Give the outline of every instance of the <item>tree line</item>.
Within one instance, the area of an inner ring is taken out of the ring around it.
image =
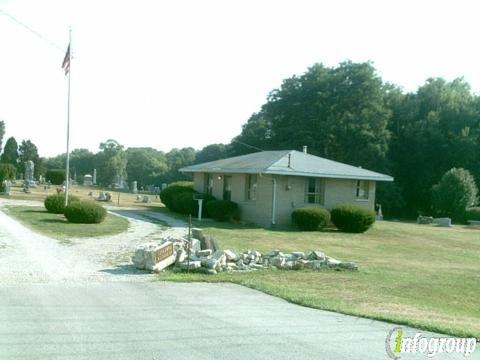
[[[163,152],[152,148],[125,148],[112,139],[101,144],[97,154],[85,149],[74,149],[71,154],[71,171],[79,177],[97,168],[99,184],[110,185],[117,175],[131,181],[137,180],[140,186],[165,183],[189,178],[179,172],[178,168],[185,166],[263,150],[300,149],[306,144],[311,154],[393,175],[395,183],[378,183],[377,200],[390,216],[414,216],[421,212],[428,213],[432,208],[432,188],[449,169],[456,167],[470,171],[478,184],[480,180],[480,97],[473,93],[469,85],[462,77],[449,82],[441,78],[430,78],[414,92],[407,92],[396,85],[383,81],[371,62],[357,63],[348,61],[332,67],[316,63],[301,75],[295,75],[283,81],[280,87],[270,92],[265,103],[244,124],[241,132],[228,144],[211,144],[198,151],[190,147]],[[44,173],[48,169],[65,167],[65,154],[46,159],[38,157],[35,145],[28,140],[22,141],[15,156],[16,141],[11,137],[7,142],[0,161],[21,164],[28,159],[36,163],[36,174]],[[0,126],[0,141],[3,136],[4,128]]]

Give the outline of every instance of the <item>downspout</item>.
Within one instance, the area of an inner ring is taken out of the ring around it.
[[[271,224],[274,225],[276,224],[276,190],[277,184],[276,179],[272,176],[272,214]]]

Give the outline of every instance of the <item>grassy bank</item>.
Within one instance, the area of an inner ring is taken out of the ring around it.
[[[69,223],[63,215],[49,213],[42,207],[18,206],[11,206],[6,209],[7,213],[15,218],[28,227],[35,231],[59,240],[68,240],[68,238],[81,237],[93,237],[111,235],[121,233],[127,230],[128,226],[128,220],[115,215],[109,214],[101,224],[77,224]]]
[[[201,224],[206,234],[214,237],[222,248],[239,250],[254,249],[262,251],[277,249],[285,251],[318,249],[336,258],[358,262],[360,272],[310,271],[264,271],[244,273],[222,274],[214,276],[195,274],[177,274],[170,272],[160,275],[160,279],[175,281],[227,281],[248,286],[302,305],[400,323],[449,334],[480,337],[480,234],[479,230],[461,226],[450,228],[439,228],[434,226],[392,222],[379,222],[365,234],[346,234],[335,231],[321,232],[298,232],[290,229],[274,230],[233,226],[208,221]]]

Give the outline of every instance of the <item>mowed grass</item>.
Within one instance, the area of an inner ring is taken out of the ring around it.
[[[242,273],[223,273],[213,276],[197,274],[178,274],[169,271],[160,275],[160,279],[176,281],[227,281],[251,287],[301,305],[409,325],[429,330],[455,335],[480,337],[480,230],[461,226],[442,228],[426,225],[385,221],[376,223],[372,229],[363,234],[347,234],[336,231],[314,232],[301,232],[290,230],[272,230],[233,226],[206,221],[202,223],[205,233],[214,237],[221,248],[237,250],[255,249],[261,251],[277,249],[287,252],[297,250],[305,251],[318,249],[335,258],[358,262],[359,272],[335,271],[289,271],[271,270]]]
[[[10,206],[6,208],[6,213],[12,216],[28,227],[35,231],[59,240],[65,241],[70,238],[83,237],[94,237],[118,234],[128,230],[128,220],[116,215],[108,214],[104,221],[99,224],[79,224],[69,223],[62,214],[53,214],[49,213],[42,207],[20,206]]]

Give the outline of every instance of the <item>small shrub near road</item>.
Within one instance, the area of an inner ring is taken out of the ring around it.
[[[334,224],[339,230],[350,233],[362,233],[368,230],[372,226],[375,221],[375,211],[361,207],[356,205],[345,204],[343,205],[339,205],[331,210],[331,219]]]
[[[468,208],[466,211],[466,219],[469,220],[480,221],[480,207],[471,207],[473,208]]]
[[[210,217],[217,221],[223,221],[240,220],[240,209],[237,203],[231,201],[225,200],[214,200],[207,202],[206,207],[207,212]]]
[[[78,201],[70,203],[65,209],[65,216],[69,222],[76,223],[83,223],[87,224],[100,223],[105,219],[107,213],[105,209],[101,205],[91,201]]]
[[[325,227],[328,223],[330,219],[330,213],[326,209],[314,207],[308,207],[304,208],[295,209],[292,213],[292,222],[302,230],[305,231],[312,231],[319,230]]]
[[[47,197],[44,202],[44,205],[46,209],[49,213],[59,214],[63,214],[65,210],[65,194],[55,194]],[[75,196],[71,195],[69,195],[69,204],[80,201],[79,200],[79,198]]]

